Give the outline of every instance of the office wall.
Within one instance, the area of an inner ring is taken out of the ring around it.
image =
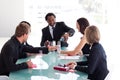
[[[18,23],[22,20],[24,19],[24,0],[0,0],[0,37],[9,37],[14,34],[15,28]]]

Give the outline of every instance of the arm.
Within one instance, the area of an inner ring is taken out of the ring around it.
[[[87,72],[87,66],[88,62],[86,61],[82,61],[84,62],[71,62],[66,65],[67,66],[71,69],[74,69],[80,71],[88,73]]]
[[[22,48],[20,53],[19,54],[19,59],[24,58],[31,56],[36,55],[35,53],[30,53],[28,52],[32,52],[32,50],[25,51],[27,50],[25,48],[27,47],[27,49],[30,48],[28,49],[33,49],[33,46],[28,44],[29,43],[25,42],[22,44]],[[39,51],[35,51],[37,50],[33,51],[33,52],[35,52],[39,53]],[[25,50],[24,50],[24,49],[25,49]]]
[[[88,62],[88,72],[87,70],[88,74],[92,74],[95,70],[98,65],[99,57],[101,55],[97,54],[100,53],[96,50],[92,50],[89,57]]]
[[[69,27],[63,22],[62,21],[65,32],[67,32],[68,33],[70,37],[74,35],[75,31],[74,29]]]
[[[45,35],[43,29],[42,30],[42,36],[40,45],[43,46],[44,46],[45,40]]]
[[[6,65],[6,68],[9,72],[14,71],[15,71],[28,68],[28,66],[26,62],[19,64],[15,64],[17,60],[17,58],[19,55],[20,54],[16,53],[15,48],[14,48],[10,46],[6,46],[8,47],[5,47],[4,51],[5,49],[4,53],[4,57],[3,55],[4,64]]]
[[[26,41],[24,45],[31,47],[33,47],[33,46],[29,44],[28,44]]]
[[[79,71],[86,72],[88,74],[93,74],[93,73],[95,70],[97,66],[98,61],[99,59],[97,53],[96,55],[97,51],[95,50],[93,50],[91,54],[90,52],[90,55],[88,61],[82,62],[77,62],[77,66],[74,68]],[[83,66],[88,65],[85,67]]]
[[[81,51],[84,46],[87,42],[85,36],[83,36],[80,42],[76,48],[73,50],[77,51]]]
[[[76,70],[87,73],[87,66],[79,66],[79,65],[75,67],[75,71]]]
[[[80,42],[77,46],[73,51],[63,51],[60,53],[71,55],[75,55],[79,53],[79,51],[80,53],[83,47],[86,43],[86,40],[84,35]]]
[[[26,52],[23,52],[19,53],[19,59],[24,58],[25,58],[27,57],[27,53]]]
[[[35,54],[39,53],[39,52],[41,49],[43,53],[48,53],[48,48],[46,47],[33,47],[25,46],[24,44],[23,48],[23,52],[33,53],[37,53]]]
[[[83,61],[81,62],[77,62],[77,65],[83,66],[87,66],[88,65],[88,61]]]

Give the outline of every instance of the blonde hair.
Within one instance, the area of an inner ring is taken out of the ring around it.
[[[92,43],[99,43],[100,38],[100,34],[99,30],[96,26],[92,25],[92,26],[87,27],[85,31],[85,34],[87,42],[91,44]]]

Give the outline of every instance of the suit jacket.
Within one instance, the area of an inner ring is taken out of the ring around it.
[[[11,39],[6,42],[1,51],[0,58],[0,75],[5,75],[9,76],[9,74],[11,71],[15,71],[28,68],[28,66],[26,62],[24,62],[20,64],[16,64],[16,61],[20,58],[24,58],[28,56],[25,54],[26,52],[33,53],[39,53],[39,50],[43,50],[43,52],[48,52],[48,49],[46,48],[41,48],[39,47],[35,48],[31,46],[27,45],[24,45],[19,42],[14,35]]]
[[[61,36],[66,32],[67,32],[71,35],[69,36],[73,36],[74,32],[75,33],[74,29],[70,28],[71,27],[66,26],[64,22],[56,22],[56,25],[54,30],[53,33],[54,38],[53,39],[50,33],[49,26],[46,27],[42,29],[42,33],[41,44],[39,45],[44,46],[45,41],[49,40],[50,41],[56,41],[56,42],[60,40]]]
[[[89,54],[90,52],[89,58],[88,56],[88,61],[82,62],[77,62],[77,66],[74,68],[77,70],[88,73],[88,79],[93,80],[104,80],[107,75],[109,72],[107,68],[107,64],[105,51],[104,50],[102,46],[98,43],[94,43],[92,46],[92,49],[91,47]]]

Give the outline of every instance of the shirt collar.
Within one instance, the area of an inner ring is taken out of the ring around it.
[[[49,29],[52,29],[53,26],[55,29],[56,23],[52,26],[49,25]]]

